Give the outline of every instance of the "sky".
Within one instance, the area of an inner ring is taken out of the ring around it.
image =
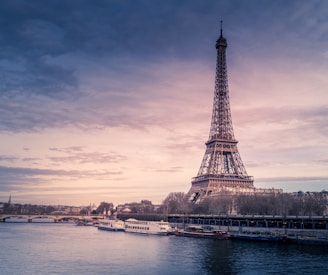
[[[256,188],[281,188],[286,192],[328,190],[328,182],[328,1],[287,0],[206,0],[202,1],[194,0],[57,0],[12,0],[1,2],[0,23],[0,201],[6,202],[11,194],[13,203],[84,205],[105,201],[117,204],[147,199],[160,204],[170,192],[188,192],[191,186],[191,178],[197,175],[205,150],[210,127],[213,100],[216,59],[215,43],[220,34],[220,20],[223,20],[223,34],[228,43],[227,56],[230,102],[234,131],[241,157],[248,174],[253,177]]]

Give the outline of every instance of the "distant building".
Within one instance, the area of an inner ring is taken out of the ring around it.
[[[70,214],[77,215],[75,214],[80,214],[81,210],[81,207],[67,207],[63,210],[66,212]]]
[[[160,209],[161,205],[153,205],[151,201],[147,200],[143,200],[139,203],[135,202],[122,204],[118,205],[116,208],[117,213],[144,213],[142,214],[149,213],[154,213]]]

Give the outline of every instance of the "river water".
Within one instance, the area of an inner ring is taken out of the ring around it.
[[[123,274],[153,274],[180,274],[292,274],[328,274],[328,247],[260,243],[232,240],[210,240],[171,236],[163,236],[143,235],[130,233],[101,231],[94,227],[76,226],[72,224],[28,224],[0,223],[0,274],[20,275],[25,274]]]

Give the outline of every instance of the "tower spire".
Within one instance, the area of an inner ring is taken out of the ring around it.
[[[220,36],[216,43],[217,57],[214,96],[212,117],[209,137],[206,143],[206,150],[200,168],[196,177],[192,179],[192,186],[189,192],[193,201],[195,202],[203,197],[212,195],[220,191],[225,188],[254,188],[252,177],[248,176],[238,151],[237,145],[238,141],[235,138],[232,123],[230,107],[226,58],[227,41],[222,34],[222,22],[221,20]]]
[[[220,36],[224,36],[222,34],[222,26],[223,22],[224,21],[220,20]]]

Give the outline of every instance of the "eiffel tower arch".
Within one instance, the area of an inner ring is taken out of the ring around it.
[[[230,191],[244,189],[254,189],[253,178],[248,176],[237,147],[238,142],[234,136],[230,107],[226,58],[227,41],[222,34],[222,20],[221,23],[220,36],[216,42],[217,55],[215,84],[214,97],[212,117],[208,141],[205,143],[206,149],[200,168],[196,177],[192,178],[192,185],[189,191],[191,201],[196,202],[201,201],[204,197],[213,196],[219,192],[225,190]]]

